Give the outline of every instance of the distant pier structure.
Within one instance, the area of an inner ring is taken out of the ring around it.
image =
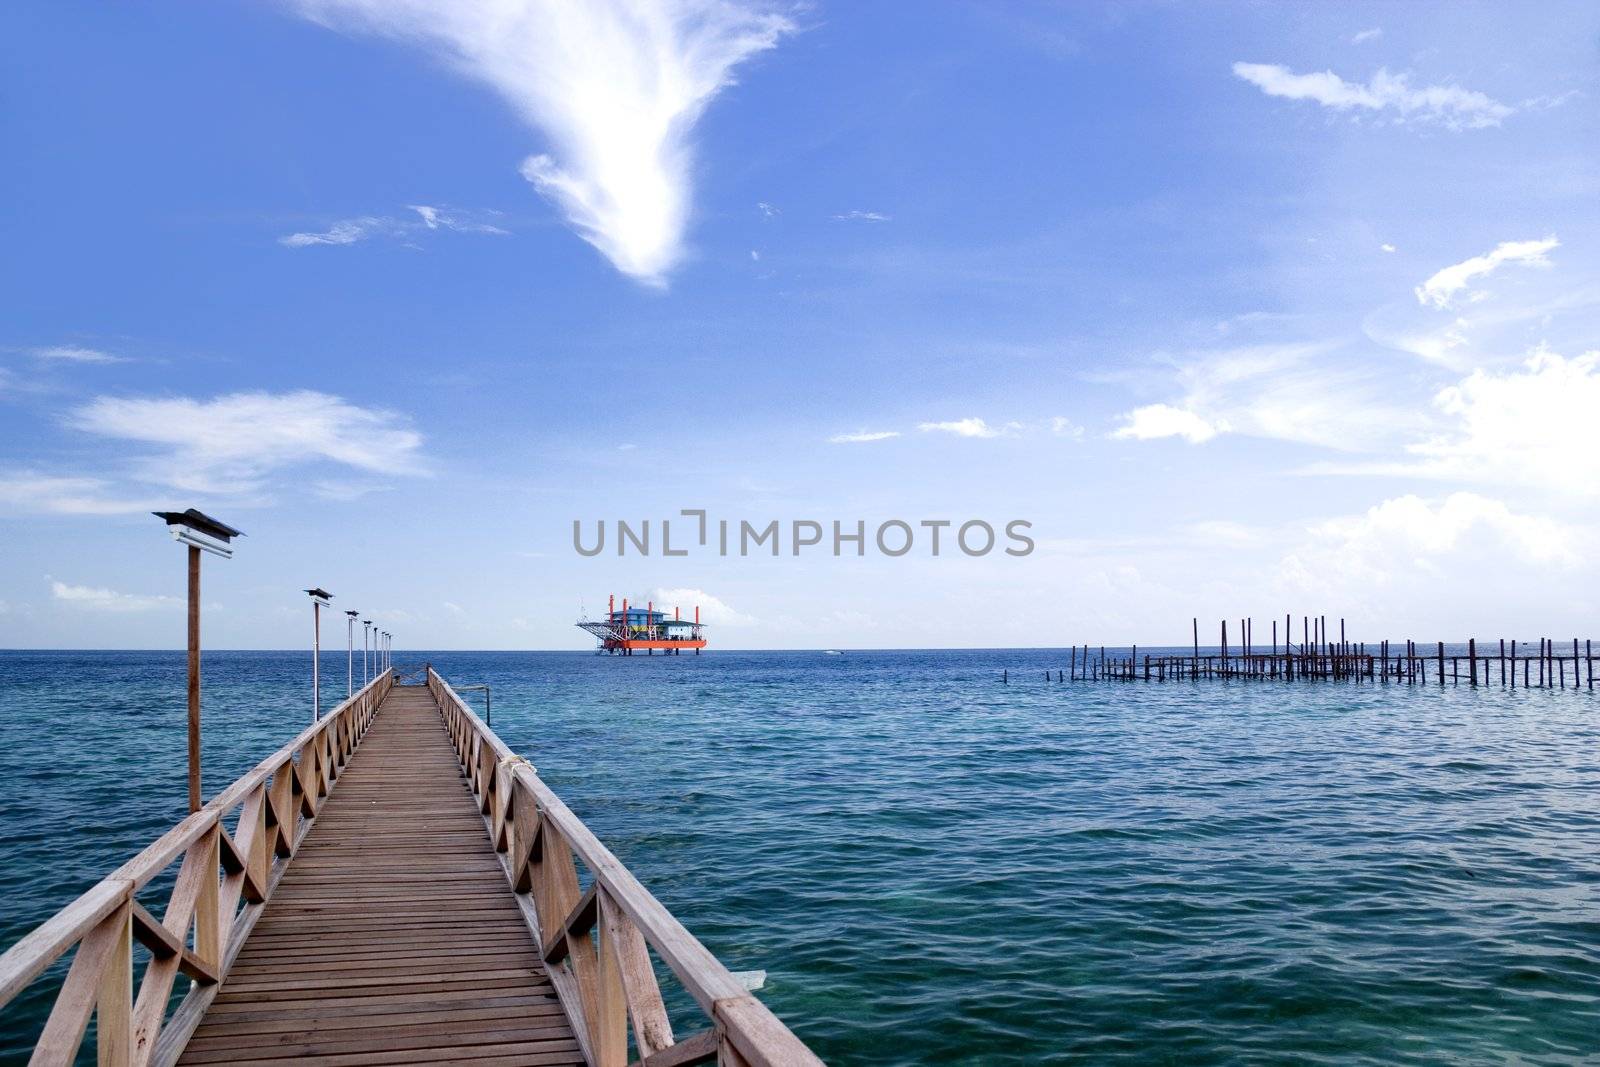
[[[616,596],[608,597],[608,612],[603,620],[580,619],[576,625],[597,638],[597,653],[632,655],[641,650],[652,656],[657,650],[667,655],[679,655],[687,648],[697,655],[707,646],[698,606],[694,607],[693,621],[681,619],[681,609],[673,608],[673,618],[667,619],[665,612],[655,610],[652,601],[644,608],[630,607],[627,598],[623,599],[620,611],[616,605]]]
[[[1535,644],[1498,638],[1497,646],[1474,638],[1447,651],[1445,642],[1358,642],[1347,639],[1344,619],[1339,619],[1337,637],[1330,634],[1325,616],[1303,616],[1299,642],[1293,641],[1292,616],[1284,616],[1282,637],[1274,619],[1267,648],[1255,644],[1252,618],[1240,619],[1231,644],[1227,620],[1220,623],[1218,651],[1201,654],[1198,618],[1192,621],[1192,648],[1187,654],[1167,648],[1158,653],[1114,650],[1109,656],[1105,646],[1074,645],[1064,670],[1046,671],[1046,681],[1178,681],[1212,679],[1237,679],[1267,681],[1325,681],[1546,688],[1594,689],[1595,678],[1592,639],[1571,638],[1570,649],[1564,640],[1542,638]],[[1009,671],[1001,679],[1009,684]]]

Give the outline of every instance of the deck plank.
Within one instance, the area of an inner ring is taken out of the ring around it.
[[[186,1046],[179,1064],[422,1064],[478,1062],[575,1065],[584,1061],[495,856],[431,696],[425,688],[395,687],[332,792],[209,1009]]]

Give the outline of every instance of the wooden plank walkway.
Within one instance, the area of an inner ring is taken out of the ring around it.
[[[292,1062],[328,1065],[479,1063],[581,1064],[584,1060],[493,849],[430,690],[420,687],[392,688],[193,1036],[179,1063],[243,1065]]]
[[[0,1011],[36,981],[60,981],[30,1061],[34,1067],[72,1067],[91,1039],[101,1067],[172,1067],[175,1063],[244,1065],[509,1064],[609,1067],[823,1067],[822,1061],[662,905],[516,753],[428,666],[425,686],[400,688],[393,668],[382,673],[0,955]],[[698,1028],[676,1036],[658,981],[664,971],[699,1008]],[[138,894],[177,865],[158,916]],[[52,979],[51,968],[70,958],[64,978]]]

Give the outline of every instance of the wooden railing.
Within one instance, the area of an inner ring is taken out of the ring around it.
[[[393,674],[385,672],[129,861],[0,955],[0,1009],[54,963],[77,947],[29,1062],[40,1066],[73,1064],[93,1016],[98,1063],[126,1067],[173,1063],[212,1000],[326,797],[393,683]],[[182,861],[160,919],[140,902],[137,894],[181,856]],[[181,972],[195,983],[169,1015],[174,983]],[[135,981],[133,942],[150,951],[141,981]],[[225,819],[237,810],[231,834]]]
[[[431,667],[426,680],[439,705],[466,777],[478,800],[491,838],[588,1063],[594,1067],[625,1067],[630,1061],[642,1067],[668,1067],[713,1062],[734,1067],[821,1067],[821,1061],[664,908],[548,787],[525,760],[515,755]],[[655,952],[705,1013],[709,1025],[687,1037],[674,1037],[650,953]],[[577,861],[592,875],[588,890],[581,890]]]

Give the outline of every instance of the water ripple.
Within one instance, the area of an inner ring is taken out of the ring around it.
[[[493,684],[496,727],[730,968],[768,970],[764,999],[830,1062],[888,1064],[1137,1063],[1204,1064],[1579,1063],[1594,1055],[1600,1030],[1599,704],[1591,693],[1414,687],[1041,684],[1058,655],[1026,651],[855,654],[772,653],[619,660],[584,655],[435,653],[433,662],[458,682]],[[11,941],[183,815],[182,656],[153,653],[5,653],[8,686],[0,695],[0,934]],[[206,757],[211,788],[245,769],[305,722],[304,656],[236,653],[208,657]],[[0,1023],[0,1056],[13,1053],[43,1017],[35,996]]]

